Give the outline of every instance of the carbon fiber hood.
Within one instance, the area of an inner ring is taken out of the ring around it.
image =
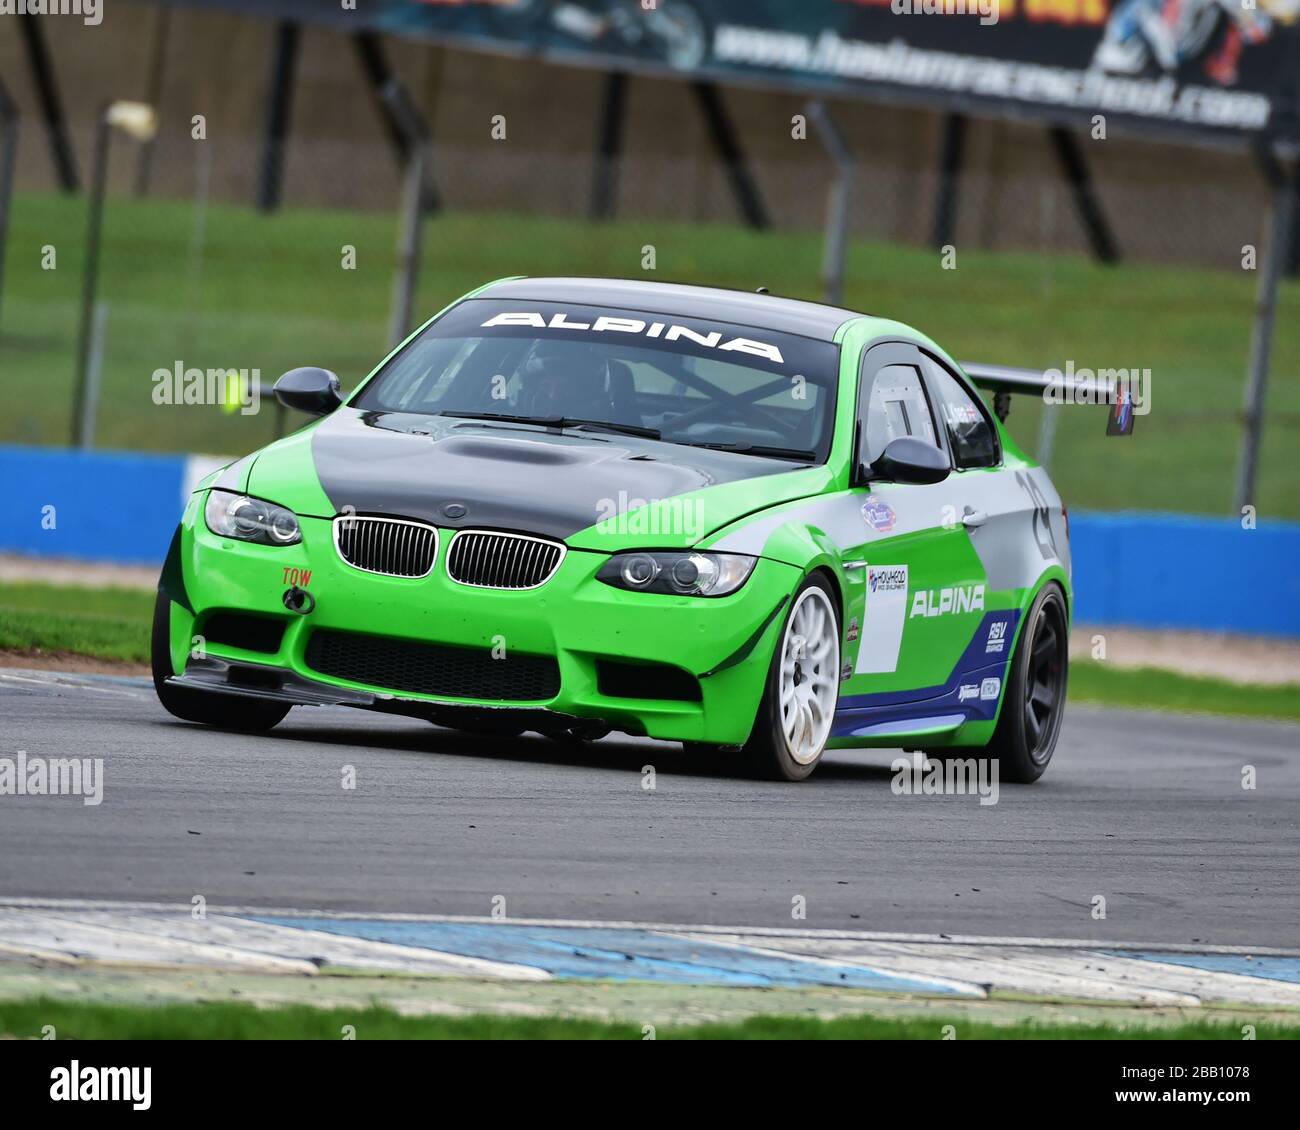
[[[493,528],[563,539],[631,511],[704,490],[709,492],[702,522],[683,531],[655,530],[664,548],[685,545],[755,509],[756,485],[764,506],[822,490],[825,467],[806,468],[786,461],[596,432],[579,433],[535,426],[399,413],[362,412],[344,406],[310,432],[310,452],[317,478],[334,511],[414,518],[450,528]],[[260,462],[253,476],[262,492],[275,498],[275,484],[258,473],[270,468]],[[739,483],[740,489],[711,490]]]

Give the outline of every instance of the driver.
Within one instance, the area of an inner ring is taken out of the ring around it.
[[[521,374],[520,408],[527,414],[538,416],[558,416],[595,420],[614,419],[606,363],[585,345],[578,343],[548,343],[539,345],[524,364]]]

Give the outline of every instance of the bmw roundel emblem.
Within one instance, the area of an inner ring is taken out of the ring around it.
[[[464,517],[467,513],[467,507],[463,504],[456,502],[446,504],[443,508],[443,512],[446,517],[452,519],[458,519]]]

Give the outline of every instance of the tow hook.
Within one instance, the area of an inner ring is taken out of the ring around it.
[[[286,608],[293,612],[305,615],[313,611],[316,603],[314,597],[307,591],[295,585],[284,592],[282,600]]]

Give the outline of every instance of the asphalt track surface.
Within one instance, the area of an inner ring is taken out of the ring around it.
[[[270,735],[244,736],[178,723],[162,712],[146,682],[0,670],[0,757],[102,757],[106,776],[103,805],[88,808],[79,798],[0,796],[0,895],[189,902],[198,893],[214,904],[458,915],[489,915],[499,895],[509,917],[821,928],[935,934],[1273,946],[1300,944],[1300,726],[1070,707],[1053,765],[1037,786],[1002,786],[997,805],[981,806],[975,796],[898,796],[890,788],[892,751],[834,752],[807,784],[785,785],[744,780],[721,763],[668,744],[614,737],[575,751],[530,734],[515,741],[464,736],[420,722],[340,709],[297,709]],[[806,899],[806,919],[792,919],[794,897]],[[1258,774],[1255,790],[1241,787],[1247,764]],[[342,788],[344,766],[355,767],[356,788]],[[641,787],[646,765],[656,769],[655,790]],[[1105,897],[1105,919],[1093,917],[1097,895]]]

